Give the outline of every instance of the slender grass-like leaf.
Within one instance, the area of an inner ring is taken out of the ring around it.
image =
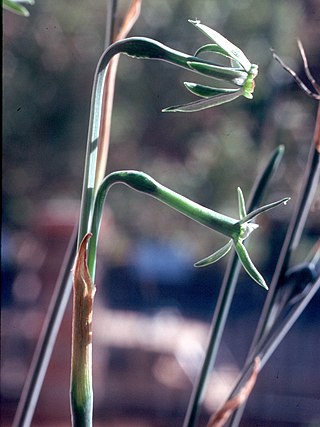
[[[195,427],[197,423],[200,407],[210,375],[214,367],[226,322],[231,305],[240,271],[240,261],[238,256],[233,252],[228,263],[227,268],[217,302],[211,324],[207,349],[206,348],[205,357],[199,375],[194,386],[184,420],[183,427]],[[249,211],[255,208],[259,204],[272,177],[278,167],[284,152],[284,146],[281,145],[276,148],[267,162],[259,176],[257,177],[247,209]]]
[[[318,108],[314,133],[304,174],[301,186],[299,190],[298,197],[294,205],[287,232],[281,249],[275,271],[271,281],[270,288],[251,345],[247,358],[247,362],[251,360],[252,353],[269,331],[273,324],[274,305],[276,300],[278,291],[282,286],[290,260],[292,253],[297,247],[299,243],[317,187],[319,183],[320,169],[320,105]],[[233,427],[238,426],[243,412],[245,408],[245,404],[235,412],[232,418],[231,424]]]

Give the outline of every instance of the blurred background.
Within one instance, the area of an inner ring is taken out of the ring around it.
[[[290,195],[293,201],[298,193],[313,133],[317,103],[304,95],[284,70],[272,58],[270,47],[304,78],[303,68],[296,41],[299,37],[305,48],[312,73],[320,78],[320,5],[318,0],[197,0],[163,0],[158,2],[143,0],[141,15],[130,34],[150,37],[190,55],[209,40],[186,21],[196,18],[220,32],[242,49],[252,62],[260,65],[253,101],[239,99],[223,106],[188,115],[161,113],[163,107],[191,101],[195,98],[183,88],[183,80],[205,83],[204,78],[164,63],[121,57],[117,78],[108,171],[131,168],[145,171],[162,183],[202,204],[229,215],[237,216],[236,187],[240,186],[247,197],[258,172],[278,144],[285,144],[285,155],[265,197],[266,202]],[[57,2],[38,0],[29,8],[31,17],[25,18],[3,11],[3,182],[2,227],[1,350],[1,426],[11,425],[25,379],[71,233],[78,219],[92,83],[96,65],[104,47],[106,20],[106,0]],[[99,252],[94,323],[94,349],[95,425],[152,427],[161,426],[181,426],[194,381],[202,363],[210,323],[221,284],[227,259],[205,269],[195,270],[192,263],[210,254],[226,240],[155,201],[124,187],[116,186],[108,197]],[[305,426],[320,425],[319,319],[319,295],[317,295],[260,374],[243,418],[241,426]],[[202,425],[228,394],[243,363],[267,293],[242,272],[214,371],[205,398],[201,419]],[[69,397],[71,307],[69,303],[36,409],[32,426],[70,426]],[[254,261],[267,280],[271,279],[291,211],[289,205],[262,216],[259,222],[261,226],[248,245]],[[301,243],[293,258],[294,262],[302,262],[313,246],[320,229],[318,194],[308,219]],[[117,26],[130,2],[117,1]]]

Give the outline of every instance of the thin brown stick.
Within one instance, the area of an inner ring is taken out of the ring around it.
[[[255,357],[254,365],[252,373],[245,385],[236,396],[226,401],[223,405],[209,420],[207,427],[223,427],[230,417],[234,411],[242,405],[248,398],[256,382],[257,377],[259,372],[260,362],[260,357]]]
[[[110,63],[107,72],[103,98],[103,107],[100,131],[101,142],[99,143],[98,150],[97,166],[96,173],[95,188],[98,188],[104,177],[106,169],[109,147],[110,143],[111,123],[113,105],[115,84],[118,63],[119,61],[119,56],[115,56]],[[114,41],[117,41],[125,38],[139,17],[141,9],[141,0],[132,0],[127,13],[124,19],[120,29]]]
[[[284,70],[288,72],[293,78],[300,88],[309,96],[316,100],[320,101],[320,93],[315,93],[310,90],[303,82],[294,70],[293,70],[287,65],[284,62],[274,51],[272,48],[271,51],[275,60],[280,63]],[[298,44],[302,58],[304,63],[304,67],[307,75],[310,82],[317,91],[318,92],[316,88],[313,83],[314,79],[311,74],[309,68],[305,54],[303,49],[303,47],[301,52],[301,49],[302,45],[298,40]],[[318,86],[317,83],[316,86]]]
[[[315,79],[311,73],[309,67],[305,52],[305,51],[301,42],[299,38],[297,41],[300,52],[303,62],[305,71],[308,78],[310,82],[314,88],[317,93],[320,94],[320,87],[317,83]]]

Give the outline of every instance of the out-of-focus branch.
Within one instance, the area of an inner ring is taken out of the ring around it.
[[[306,75],[310,83],[314,87],[315,92],[311,91],[303,82],[294,70],[293,70],[275,53],[273,49],[271,49],[274,59],[279,62],[283,69],[289,73],[293,77],[295,81],[302,90],[309,96],[316,100],[320,101],[320,86],[315,80],[310,71],[308,63],[304,49],[302,44],[300,40],[298,40],[298,45],[303,62]]]
[[[246,383],[237,395],[233,397],[226,401],[223,405],[209,420],[207,427],[223,427],[230,417],[234,410],[240,407],[248,398],[256,382],[257,377],[260,370],[260,361],[259,357],[255,357],[254,366],[251,374],[249,378]]]

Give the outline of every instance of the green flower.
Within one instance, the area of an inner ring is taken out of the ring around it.
[[[199,29],[214,42],[200,47],[195,54],[195,60],[189,60],[188,63],[189,68],[200,73],[216,79],[223,80],[230,82],[239,87],[237,88],[218,88],[187,82],[184,83],[187,89],[194,94],[204,99],[186,104],[170,107],[162,110],[166,112],[186,112],[197,111],[219,105],[233,100],[241,96],[241,95],[249,99],[253,99],[254,85],[254,80],[258,73],[258,65],[251,63],[241,50],[216,31],[202,24],[197,20],[195,21],[189,20],[195,27]],[[203,52],[210,52],[227,57],[230,61],[230,67],[219,66],[206,61],[201,60],[198,55]]]
[[[286,204],[290,198],[285,198],[267,205],[261,207],[247,214],[242,191],[238,187],[239,220],[230,217],[204,207],[177,193],[162,185],[145,173],[131,170],[114,172],[108,175],[101,184],[96,196],[91,229],[92,237],[89,246],[88,262],[90,274],[95,270],[95,265],[97,242],[105,198],[107,193],[111,186],[117,183],[123,183],[136,190],[144,193],[155,198],[188,217],[201,224],[228,237],[230,239],[227,244],[211,255],[200,261],[195,264],[196,267],[202,267],[214,263],[227,254],[234,245],[235,249],[244,268],[254,281],[266,289],[268,289],[265,281],[252,262],[243,242],[259,225],[251,223],[258,215],[266,211],[282,204]]]
[[[245,204],[243,194],[240,188],[238,186],[238,196],[239,216],[240,220],[236,223],[239,225],[239,229],[234,233],[232,233],[231,238],[228,243],[213,254],[203,259],[195,264],[196,267],[201,267],[209,265],[217,261],[228,253],[231,249],[233,245],[244,268],[253,280],[266,289],[268,288],[264,279],[254,265],[243,243],[243,242],[253,231],[259,227],[259,225],[251,222],[260,214],[281,204],[285,204],[291,199],[285,198],[264,206],[257,209],[248,214],[246,212]]]

